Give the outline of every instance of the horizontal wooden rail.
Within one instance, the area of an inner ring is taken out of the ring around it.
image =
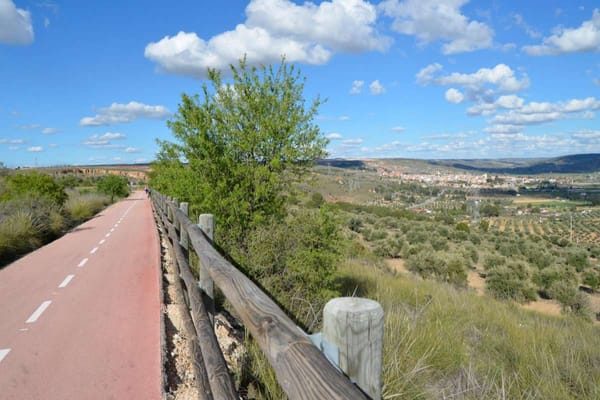
[[[174,221],[174,225],[187,233],[188,240],[199,257],[202,268],[206,268],[215,284],[221,291],[232,306],[269,361],[275,372],[279,383],[290,399],[367,399],[364,393],[328,361],[318,348],[314,346],[310,339],[277,305],[272,299],[258,288],[253,282],[218,253],[200,228],[190,220],[184,212],[158,192],[153,192],[159,207]]]

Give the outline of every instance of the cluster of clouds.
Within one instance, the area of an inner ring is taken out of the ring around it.
[[[141,118],[156,119],[164,119],[171,115],[168,109],[161,105],[152,106],[134,101],[132,101],[126,104],[113,103],[108,107],[100,108],[94,117],[85,117],[80,120],[80,125],[85,126],[101,126],[118,124],[129,123]]]
[[[529,78],[523,73],[520,78],[516,76],[515,70],[504,64],[499,64],[492,68],[482,68],[473,73],[459,73],[455,72],[443,75],[437,74],[444,69],[442,65],[438,63],[434,63],[422,68],[416,75],[416,79],[419,84],[426,85],[434,84],[444,86],[456,86],[461,87],[462,91],[453,87],[448,89],[445,94],[446,100],[452,103],[461,103],[465,101],[488,102],[492,99],[499,93],[514,93],[529,87]]]
[[[106,132],[104,135],[95,134],[87,138],[83,143],[86,146],[92,149],[103,150],[120,150],[126,153],[138,153],[141,151],[139,148],[128,146],[123,143],[117,143],[114,141],[123,141],[126,139],[126,135],[121,133],[115,132]]]
[[[600,144],[600,130],[586,130],[567,133],[528,135],[521,133],[501,133],[486,135],[475,132],[465,132],[424,136],[422,142],[414,143],[406,141],[396,140],[376,146],[368,147],[363,145],[359,138],[354,146],[336,146],[331,155],[335,157],[372,157],[377,158],[395,156],[433,158],[496,158],[500,154],[510,154],[514,157],[549,156],[555,156],[557,148],[567,149],[576,153],[588,153],[597,151]]]
[[[246,9],[246,21],[238,25],[232,30],[221,33],[207,40],[203,40],[194,33],[180,32],[174,36],[167,36],[157,42],[149,43],[145,49],[145,56],[158,64],[163,72],[200,77],[205,76],[207,68],[226,69],[228,65],[234,64],[245,55],[250,64],[269,63],[279,61],[284,54],[288,61],[312,64],[326,64],[336,52],[384,51],[392,44],[391,38],[379,34],[376,28],[377,10],[373,4],[360,0],[335,0],[322,2],[318,5],[309,2],[299,5],[287,0],[251,0]]]
[[[523,50],[530,55],[538,56],[547,55],[557,55],[566,53],[581,52],[595,52],[600,51],[600,10],[594,9],[591,19],[583,22],[578,28],[567,28],[560,26],[555,28],[556,33],[548,37],[543,38],[542,43],[543,44],[524,46]]]
[[[384,94],[386,90],[382,83],[378,80],[374,80],[368,85],[369,91],[371,95],[379,95]],[[352,86],[349,93],[352,94],[360,94],[365,84],[365,81],[360,80],[356,80],[352,82]]]
[[[386,51],[393,43],[393,38],[381,32],[382,27],[388,27],[394,32],[415,37],[419,46],[425,46],[440,41],[442,53],[448,55],[492,48],[515,48],[514,43],[494,44],[494,30],[486,23],[469,18],[461,10],[470,0],[386,0],[376,5],[366,0],[338,0],[324,1],[317,5],[311,2],[299,5],[289,0],[251,0],[245,10],[246,20],[233,29],[204,40],[192,32],[180,32],[173,36],[167,36],[156,42],[149,43],[145,49],[145,56],[158,64],[160,71],[203,78],[208,68],[226,70],[228,65],[234,64],[246,54],[249,64],[269,63],[278,61],[284,54],[288,61],[319,65],[327,63],[336,52]],[[522,47],[522,51],[534,56],[600,51],[600,10],[594,9],[591,19],[574,28],[555,27],[553,35],[541,39],[541,43]],[[513,23],[524,30],[531,39],[539,40],[542,34],[530,26],[520,14],[512,14]]]
[[[472,73],[460,73],[440,74],[444,67],[439,64],[431,64],[421,69],[416,75],[417,82],[423,85],[455,86],[446,90],[445,95],[446,101],[456,104],[463,103],[475,103],[466,109],[467,115],[488,117],[487,122],[489,126],[485,128],[484,132],[504,138],[517,138],[527,126],[543,124],[565,119],[595,119],[595,112],[600,109],[600,100],[594,97],[590,97],[554,102],[527,102],[516,93],[529,87],[530,82],[526,74],[517,75],[513,69],[504,64],[499,64],[492,68],[482,68]]]

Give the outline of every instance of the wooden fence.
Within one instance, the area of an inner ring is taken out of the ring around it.
[[[335,348],[334,366],[307,335],[263,292],[247,277],[219,254],[212,244],[214,228],[212,215],[203,214],[199,219],[199,224],[193,223],[188,217],[188,205],[169,198],[153,190],[152,198],[159,228],[167,234],[181,281],[176,283],[185,295],[191,318],[185,319],[184,328],[191,337],[194,362],[194,374],[200,386],[201,396],[210,399],[238,399],[237,394],[215,336],[213,324],[214,310],[214,284],[218,287],[266,356],[274,370],[280,385],[290,399],[379,399],[381,394],[381,350],[383,331],[383,313],[379,304],[369,299],[340,298],[330,301],[324,310],[324,343]],[[189,267],[189,253],[193,249],[200,261],[200,276],[197,282]]]

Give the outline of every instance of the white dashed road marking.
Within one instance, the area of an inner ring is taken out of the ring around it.
[[[109,231],[111,232],[114,232],[115,228],[113,228]]]
[[[98,247],[93,248],[90,252],[90,254],[94,254],[98,249]]]
[[[70,274],[72,275],[68,275],[58,287],[61,288],[63,288],[67,286],[74,277],[76,275]]]
[[[45,301],[40,305],[28,319],[25,323],[33,323],[37,321],[37,320],[49,306],[52,302],[53,301]]]
[[[105,241],[105,239],[101,239],[103,240],[100,240],[99,245],[102,245]]]
[[[111,236],[110,235],[110,233],[108,233],[104,236],[107,237]]]
[[[6,357],[11,350],[12,349],[0,349],[0,363]]]
[[[78,265],[78,267],[82,267],[88,262],[88,258],[84,258]]]

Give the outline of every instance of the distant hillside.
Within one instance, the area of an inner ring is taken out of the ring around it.
[[[438,165],[473,171],[503,174],[530,175],[534,174],[557,173],[588,173],[600,171],[600,154],[580,154],[544,159],[513,159],[481,160],[440,160],[430,161],[433,165]]]

